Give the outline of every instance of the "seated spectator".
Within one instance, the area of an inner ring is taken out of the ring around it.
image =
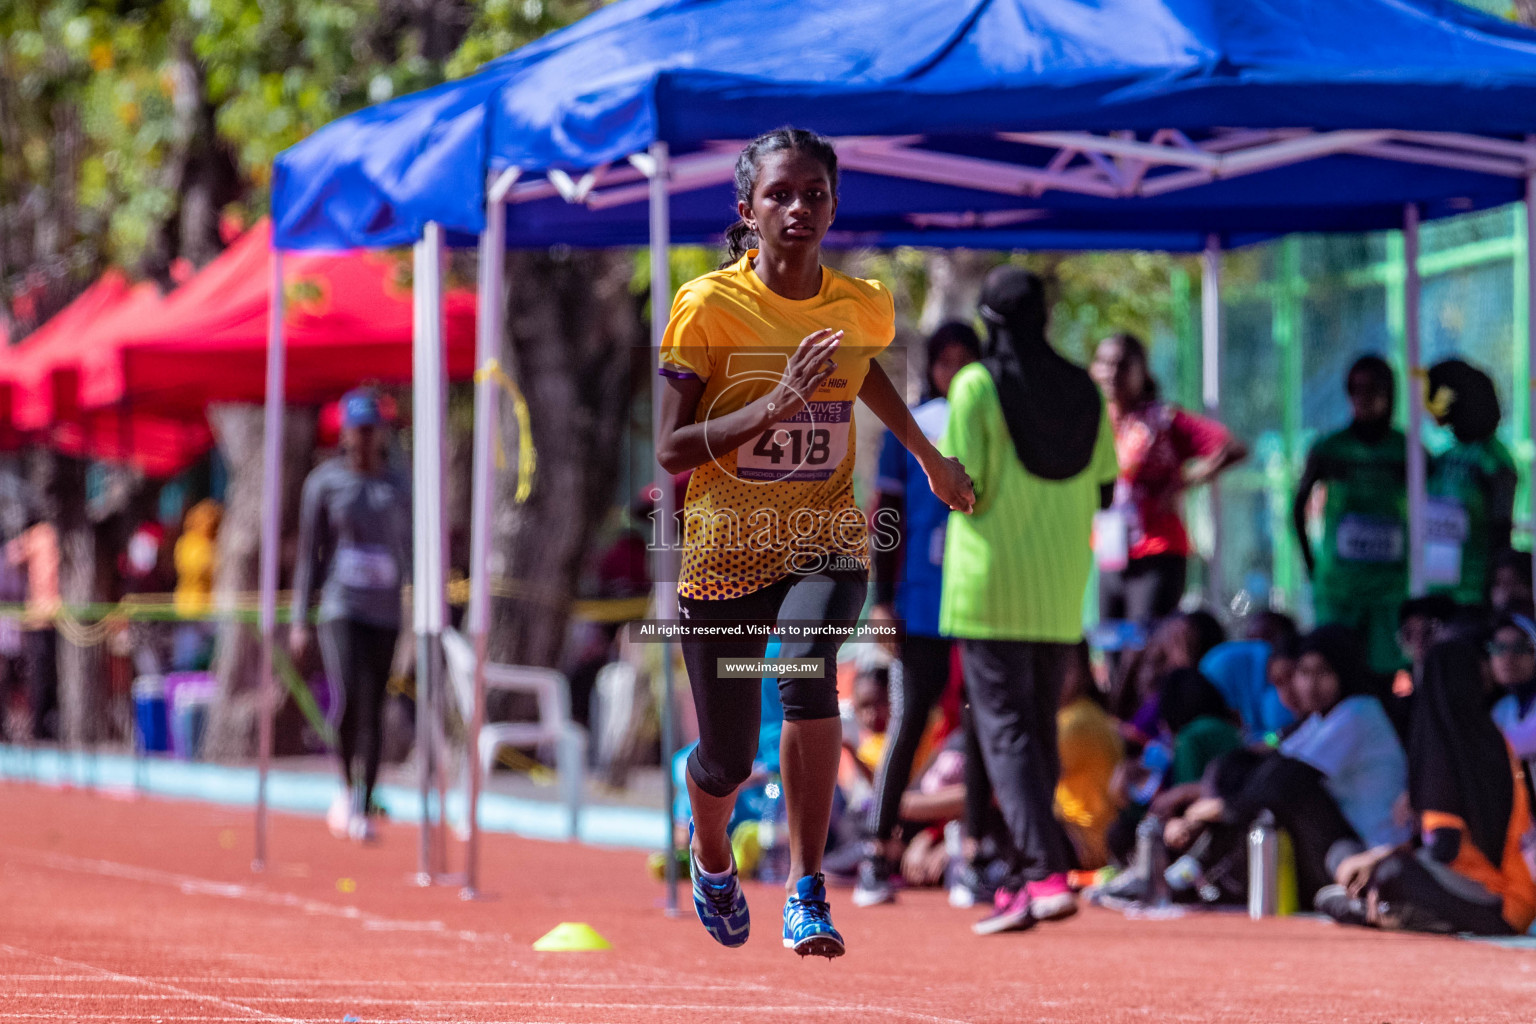
[[[1244,639],[1261,641],[1274,648],[1293,649],[1298,645],[1301,635],[1295,620],[1285,613],[1271,609],[1262,609],[1251,616],[1244,631]]]
[[[1536,617],[1536,601],[1533,597],[1532,553],[1513,549],[1506,549],[1494,559],[1488,603],[1496,614],[1511,612],[1523,615],[1528,618]]]
[[[888,666],[873,665],[859,673],[854,682],[852,706],[855,729],[845,729],[844,746],[853,756],[855,769],[863,782],[872,784],[883,754],[891,711]],[[920,748],[919,754],[927,753]]]
[[[1111,700],[1111,711],[1125,723],[1127,739],[1138,747],[1157,734],[1156,694],[1158,685],[1173,669],[1196,668],[1211,650],[1226,640],[1225,630],[1210,612],[1197,610],[1176,615],[1164,620],[1153,633],[1145,649],[1132,658]]]
[[[1521,769],[1485,710],[1482,663],[1475,644],[1458,638],[1438,645],[1430,651],[1414,719],[1409,762],[1409,798],[1421,830],[1418,850],[1390,843],[1334,860],[1336,884],[1319,893],[1317,907],[1341,921],[1428,932],[1512,935],[1524,933],[1536,917],[1536,885],[1522,854],[1522,842],[1531,825],[1526,789],[1516,781]]]
[[[1165,785],[1172,787],[1198,783],[1210,763],[1221,756],[1244,745],[1236,715],[1217,689],[1204,675],[1193,669],[1182,669],[1170,674],[1164,684],[1159,704],[1159,717],[1166,736],[1172,737],[1172,759]]]
[[[1500,693],[1492,709],[1492,720],[1512,748],[1515,756],[1525,764],[1528,780],[1536,763],[1536,622],[1521,615],[1504,615],[1497,621],[1488,647],[1490,674]]]
[[[1161,682],[1155,705],[1158,717],[1157,734],[1143,746],[1139,758],[1121,763],[1111,783],[1111,794],[1121,809],[1109,831],[1108,848],[1112,860],[1126,864],[1134,842],[1135,830],[1149,810],[1160,818],[1179,811],[1199,797],[1199,780],[1211,760],[1244,745],[1236,717],[1214,686],[1194,668],[1172,670]]]
[[[1228,706],[1236,712],[1243,727],[1245,738],[1251,742],[1264,742],[1295,722],[1295,718],[1282,699],[1276,683],[1288,681],[1294,670],[1297,641],[1293,639],[1287,647],[1277,647],[1260,640],[1231,641],[1216,646],[1200,663],[1200,671],[1218,690]]]
[[[1399,608],[1398,644],[1410,663],[1409,668],[1397,674],[1393,684],[1394,696],[1405,698],[1413,693],[1416,681],[1422,672],[1425,657],[1430,647],[1444,637],[1446,630],[1458,616],[1458,606],[1447,596],[1437,594],[1408,599]]]
[[[211,499],[204,499],[191,507],[184,516],[183,531],[174,546],[173,557],[177,580],[173,597],[175,610],[179,620],[173,639],[172,668],[179,671],[207,669],[212,659],[216,624],[207,618],[212,610],[212,593],[217,564],[217,538],[222,518],[222,505]]]
[[[1403,749],[1377,696],[1376,678],[1367,667],[1362,640],[1345,626],[1323,626],[1304,639],[1295,678],[1298,697],[1307,717],[1281,744],[1278,751],[1260,762],[1233,797],[1201,799],[1166,827],[1165,835],[1170,846],[1183,849],[1207,826],[1222,826],[1226,835],[1210,844],[1209,858],[1223,858],[1241,839],[1249,823],[1267,809],[1290,835],[1295,849],[1298,884],[1304,903],[1332,879],[1327,860],[1330,850],[1340,842],[1391,844],[1403,841],[1409,832],[1394,811],[1406,788],[1407,767]]]
[[[1087,662],[1087,644],[1082,645],[1079,670],[1071,675],[1063,689],[1057,724],[1061,773],[1055,793],[1055,811],[1075,849],[1081,869],[1096,869],[1108,863],[1107,834],[1119,811],[1111,795],[1111,783],[1116,769],[1124,755],[1124,745],[1115,722],[1103,708]]]

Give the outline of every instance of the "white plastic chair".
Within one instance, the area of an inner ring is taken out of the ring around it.
[[[480,772],[487,781],[502,749],[509,747],[535,747],[548,743],[554,746],[560,794],[568,810],[570,839],[577,838],[584,782],[587,739],[585,730],[571,720],[569,684],[564,676],[553,669],[490,663],[485,668],[486,692],[499,691],[532,694],[536,699],[540,718],[534,722],[500,722],[483,724],[479,737]],[[463,720],[467,726],[473,717],[475,655],[472,645],[464,636],[451,628],[443,630],[442,638],[447,670]]]

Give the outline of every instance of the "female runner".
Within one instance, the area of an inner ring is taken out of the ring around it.
[[[721,945],[738,947],[748,938],[749,918],[727,835],[736,790],[751,772],[760,727],[757,676],[723,677],[722,661],[761,659],[767,639],[746,626],[777,624],[784,659],[819,659],[813,676],[779,676],[785,715],[780,756],[791,860],[782,930],[784,945],[803,955],[842,955],[844,940],[832,925],[821,870],[842,746],[835,671],[842,635],[811,630],[852,626],[865,603],[869,557],[866,523],[853,497],[854,399],[859,397],[916,456],[936,495],[952,508],[969,511],[975,497],[959,461],[944,458],[916,426],[900,395],[874,358],[894,337],[894,302],[884,286],[823,267],[820,247],[837,210],[837,159],[831,143],[814,133],[784,127],[756,138],[742,151],[734,173],[740,221],[727,234],[732,262],[679,290],[663,342],[660,371],[670,383],[663,396],[658,460],[670,474],[694,469],[684,505],[679,604],[683,625],[713,627],[713,638],[683,636],[681,643],[699,721],[700,742],[688,762],[695,906],[702,924]]]

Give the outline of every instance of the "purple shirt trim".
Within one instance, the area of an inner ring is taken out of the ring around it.
[[[699,379],[697,374],[691,371],[674,369],[663,366],[658,368],[658,373],[663,376],[675,379]]]

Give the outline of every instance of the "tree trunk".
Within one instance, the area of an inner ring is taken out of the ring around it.
[[[34,456],[34,469],[42,478],[40,490],[48,495],[49,515],[57,530],[60,553],[60,594],[66,605],[92,604],[99,599],[96,558],[96,528],[89,515],[87,504],[86,461],[39,449]],[[104,650],[100,644],[77,645],[69,640],[66,632],[61,632],[58,647],[60,738],[70,746],[90,745],[108,738],[110,715]]]
[[[230,469],[225,511],[217,541],[217,563],[213,600],[215,609],[232,608],[241,595],[254,593],[259,585],[260,531],[263,495],[263,409],[247,403],[209,406],[209,421],[221,455]],[[251,625],[227,620],[219,624],[214,670],[218,684],[218,697],[211,711],[205,748],[209,759],[226,760],[248,757],[255,748],[260,652],[258,629]],[[312,409],[289,410],[285,418],[282,502],[283,565],[292,561],[286,540],[294,535],[300,494],[315,442],[316,418]]]
[[[176,211],[161,222],[152,245],[145,254],[143,270],[167,288],[175,284],[170,265],[178,254],[198,268],[210,262],[224,249],[218,228],[221,207],[239,197],[239,180],[234,158],[218,136],[215,106],[208,100],[204,69],[193,53],[190,40],[183,38],[176,40],[173,59],[167,65],[166,79],[171,85],[172,106],[175,113],[169,152],[161,168],[161,181],[167,192],[178,199]]]
[[[516,504],[518,429],[511,402],[503,399],[499,421],[507,465],[499,472],[490,572],[509,581],[514,593],[494,601],[490,654],[495,660],[515,664],[555,666],[564,644],[570,604],[594,531],[613,499],[631,392],[631,361],[644,337],[636,299],[630,292],[632,261],[625,253],[579,252],[562,256],[509,253],[509,278],[514,282],[507,335],[503,340],[501,361],[510,368],[528,401],[537,465],[527,503]]]
[[[997,262],[997,255],[983,250],[935,250],[927,256],[927,287],[917,326],[924,339],[945,322],[956,321],[971,324],[975,319],[983,278]],[[926,364],[926,347],[920,342],[908,352],[906,399],[916,401],[926,386],[928,368]]]

